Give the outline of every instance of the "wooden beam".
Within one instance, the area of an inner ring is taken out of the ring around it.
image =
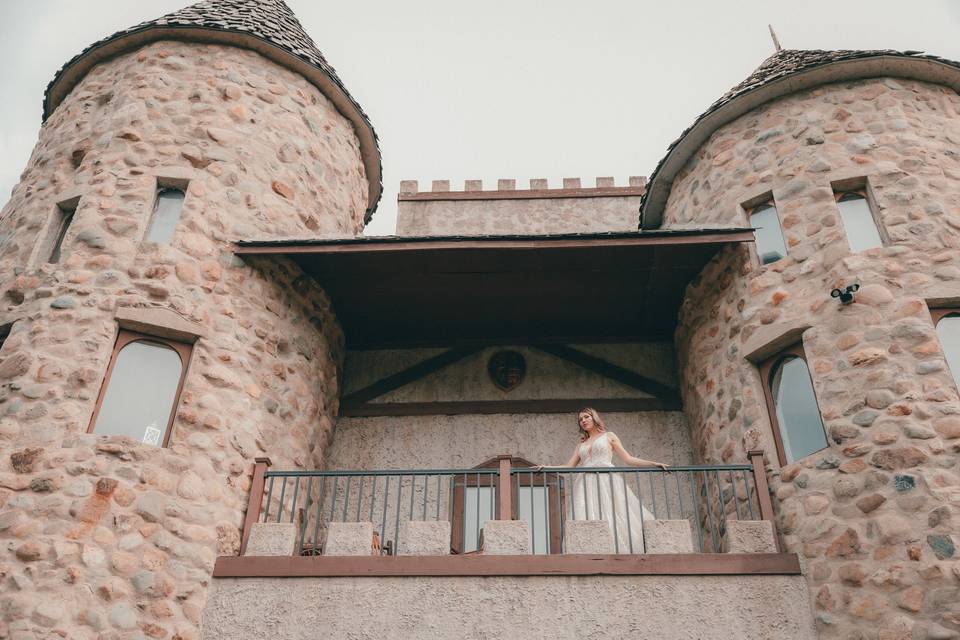
[[[483,414],[533,413],[574,413],[587,406],[606,412],[673,411],[681,409],[679,401],[667,400],[656,398],[635,398],[611,399],[581,398],[579,399],[559,399],[480,401],[381,403],[359,403],[353,404],[341,403],[340,415],[348,417]]]
[[[340,406],[356,406],[413,382],[479,351],[480,347],[476,346],[451,349],[421,362],[397,373],[377,381],[370,385],[343,397]]]
[[[765,553],[733,554],[550,555],[524,555],[506,556],[484,555],[416,556],[317,556],[217,557],[213,578],[276,577],[445,576],[622,575],[800,575],[800,565],[796,554]]]
[[[648,246],[703,245],[754,242],[753,230],[734,229],[701,233],[679,234],[669,234],[639,233],[620,236],[594,236],[572,237],[531,236],[525,238],[475,237],[398,240],[393,239],[362,241],[348,241],[317,243],[303,242],[276,243],[267,241],[258,243],[247,242],[234,245],[234,253],[238,255],[299,254],[365,254],[369,253],[450,250],[498,250],[509,249],[520,250],[543,249],[593,249],[615,247]]]
[[[583,368],[635,389],[665,400],[679,403],[679,396],[677,390],[640,374],[592,355],[568,346],[559,344],[535,344],[531,346],[539,350],[577,365]]]

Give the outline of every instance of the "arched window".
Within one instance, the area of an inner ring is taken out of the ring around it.
[[[144,443],[163,446],[167,443],[192,346],[187,344],[134,332],[122,330],[119,335],[91,423],[91,432],[103,435],[126,435]]]
[[[884,246],[874,217],[865,193],[861,191],[844,191],[835,194],[842,223],[851,251],[856,253],[867,249]]]
[[[181,188],[160,188],[157,194],[155,209],[146,238],[148,242],[163,243],[168,243],[172,240],[175,230],[180,218],[185,198],[185,193]]]
[[[754,228],[756,247],[762,264],[767,264],[778,261],[786,256],[787,252],[777,211],[773,199],[752,208],[749,215],[749,223]]]
[[[826,448],[828,444],[811,378],[801,345],[798,344],[781,352],[770,359],[761,367],[768,409],[774,430],[774,436],[781,464],[788,464]]]
[[[936,309],[932,311],[936,325],[936,329],[946,361],[956,384],[960,389],[960,309]]]

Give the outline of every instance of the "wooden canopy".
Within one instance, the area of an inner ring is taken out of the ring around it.
[[[424,238],[378,237],[315,241],[243,241],[234,250],[240,256],[287,256],[312,277],[329,293],[350,349],[390,348],[468,344],[630,341],[656,339],[671,340],[685,287],[726,244],[754,241],[751,229],[727,229],[539,236],[434,237]]]

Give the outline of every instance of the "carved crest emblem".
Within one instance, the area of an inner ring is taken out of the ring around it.
[[[488,363],[488,371],[491,381],[500,389],[506,392],[512,391],[522,382],[526,372],[526,363],[522,354],[516,351],[508,350],[501,350],[492,354]]]

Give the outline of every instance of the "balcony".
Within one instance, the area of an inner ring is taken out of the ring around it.
[[[761,452],[754,452],[748,463],[717,466],[676,466],[667,471],[626,468],[532,470],[523,460],[502,456],[474,469],[422,469],[363,471],[279,471],[257,461],[240,556],[218,558],[204,617],[204,640],[226,640],[269,629],[273,638],[295,640],[321,632],[331,637],[384,638],[528,638],[635,637],[806,640],[817,638],[807,588],[796,555],[777,552]],[[602,509],[622,514],[627,531],[609,525]]]
[[[215,577],[266,576],[367,576],[657,574],[799,574],[797,557],[778,552],[769,497],[762,465],[762,452],[755,452],[745,464],[670,467],[667,471],[645,468],[561,468],[536,471],[525,461],[504,455],[474,469],[429,469],[349,471],[284,471],[271,469],[266,458],[257,462],[239,557],[219,557]]]

